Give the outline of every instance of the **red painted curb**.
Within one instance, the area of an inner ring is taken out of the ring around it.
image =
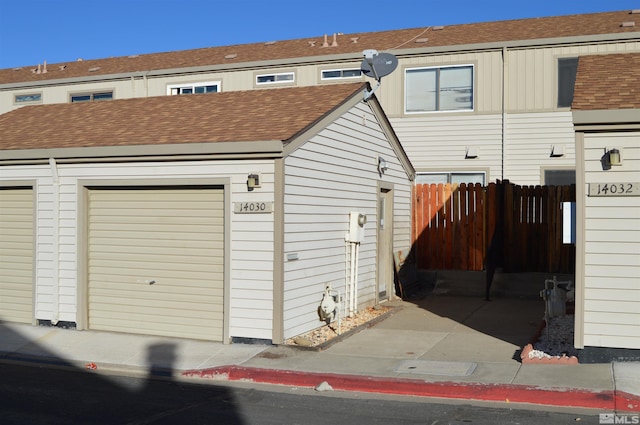
[[[378,393],[486,401],[496,401],[557,406],[589,408],[613,411],[637,411],[640,404],[640,397],[631,394],[609,390],[601,391],[593,391],[578,389],[552,388],[510,384],[489,384],[446,382],[427,382],[413,379],[369,377],[365,376],[250,368],[239,366],[225,366],[202,370],[187,371],[182,374],[187,376],[218,379],[232,381],[245,381],[303,387],[315,387],[326,380],[334,390]]]

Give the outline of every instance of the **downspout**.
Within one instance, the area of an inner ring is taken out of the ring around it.
[[[49,162],[51,170],[52,178],[52,259],[52,309],[51,324],[55,326],[59,320],[59,219],[60,197],[60,188],[57,164],[54,158],[49,158]]]
[[[506,65],[507,57],[507,47],[503,45],[502,52],[502,103],[501,107],[502,111],[501,128],[501,180],[504,180],[505,176],[505,154],[506,150],[505,146],[506,142],[506,108],[507,100],[506,89],[507,85],[506,81],[507,75],[507,63]]]

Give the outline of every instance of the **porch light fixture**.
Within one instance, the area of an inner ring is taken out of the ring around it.
[[[614,166],[620,166],[622,161],[621,154],[619,150],[615,148],[614,148],[607,151],[606,156],[608,160],[609,165]]]
[[[253,191],[255,187],[260,187],[260,179],[258,174],[249,174],[248,176],[247,183],[247,187],[248,191]]]
[[[388,168],[388,166],[385,159],[379,156],[378,159],[378,167],[377,165],[378,172],[380,176],[385,173]]]

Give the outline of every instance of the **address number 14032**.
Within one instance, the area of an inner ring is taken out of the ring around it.
[[[592,197],[596,196],[640,196],[640,183],[589,183],[589,191],[588,195]]]

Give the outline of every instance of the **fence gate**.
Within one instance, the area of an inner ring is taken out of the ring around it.
[[[499,182],[483,187],[479,184],[418,184],[414,186],[413,207],[413,254],[418,268],[437,270],[473,270],[477,271],[502,267],[505,272],[540,272],[573,273],[575,265],[575,246],[562,244],[562,202],[575,202],[575,186],[518,186],[505,181]]]

